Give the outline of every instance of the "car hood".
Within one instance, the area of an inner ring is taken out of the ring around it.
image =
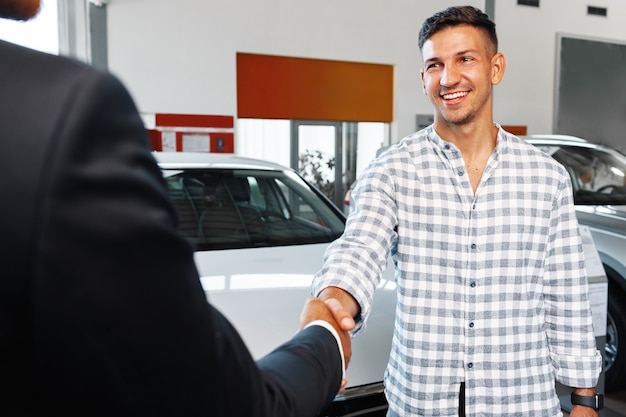
[[[241,335],[254,358],[258,359],[292,337],[299,327],[299,318],[306,299],[310,294],[311,283],[314,275],[322,266],[323,256],[328,244],[314,244],[292,246],[210,251],[199,251],[194,254],[202,285],[209,301],[228,318]],[[395,314],[396,299],[392,266],[387,271],[375,295],[375,300],[366,330],[353,339],[353,355],[346,375],[349,387],[382,381],[390,350]]]

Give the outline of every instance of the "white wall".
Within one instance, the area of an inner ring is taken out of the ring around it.
[[[626,26],[623,21],[626,16],[626,3],[622,0],[540,0],[540,8],[517,6],[517,0],[497,0],[495,11],[495,19],[499,37],[500,47],[507,59],[507,68],[504,80],[495,90],[495,119],[505,124],[519,124],[528,125],[530,133],[551,133],[553,128],[557,57],[556,50],[557,33],[580,36],[611,42],[626,40]],[[607,7],[608,17],[587,16],[587,6]]]
[[[434,12],[460,2],[435,0],[180,0],[111,0],[108,6],[108,33],[109,67],[129,88],[142,112],[161,112],[236,115],[236,52],[243,52],[387,64],[394,64],[394,120],[391,133],[393,142],[416,129],[415,114],[432,112],[431,106],[422,94],[420,76],[421,59],[417,45],[417,37],[422,21]],[[542,0],[540,9],[517,5],[517,0],[498,0],[495,5],[495,16],[501,49],[507,58],[507,70],[503,83],[495,89],[495,117],[499,123],[527,125],[530,133],[551,132],[553,112],[556,32],[562,32],[626,41],[626,26],[622,23],[626,12],[626,2],[619,0]],[[608,18],[586,16],[588,1],[594,6],[608,7]],[[482,9],[486,1],[464,1]]]

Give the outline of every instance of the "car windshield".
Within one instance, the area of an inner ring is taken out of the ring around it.
[[[183,236],[190,240],[196,250],[209,250],[291,245],[331,242],[343,232],[344,219],[338,210],[333,209],[330,203],[308,186],[297,174],[287,171],[212,169],[189,169],[173,170],[169,169],[163,171],[169,190],[171,199],[178,215],[178,229]]]
[[[574,192],[575,204],[584,205],[626,205],[626,157],[617,151],[602,147],[593,147],[582,145],[536,145],[565,166],[570,175]]]

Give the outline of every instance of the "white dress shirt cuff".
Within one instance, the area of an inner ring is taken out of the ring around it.
[[[322,320],[314,320],[304,327],[306,328],[313,325],[321,326],[325,328],[333,335],[336,340],[340,353],[342,364],[342,377],[345,378],[345,370],[346,370],[344,354],[340,338],[336,330],[331,324],[326,321]]]

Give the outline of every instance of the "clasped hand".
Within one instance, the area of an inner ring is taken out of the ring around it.
[[[355,323],[349,312],[345,310],[341,304],[337,299],[331,298],[324,301],[318,298],[310,297],[306,302],[300,318],[300,327],[303,328],[310,323],[316,320],[323,320],[331,324],[339,336],[343,350],[345,365],[347,369],[352,354],[351,339],[350,331],[355,327]],[[348,381],[344,378],[342,381],[339,392],[340,394],[344,392]]]

